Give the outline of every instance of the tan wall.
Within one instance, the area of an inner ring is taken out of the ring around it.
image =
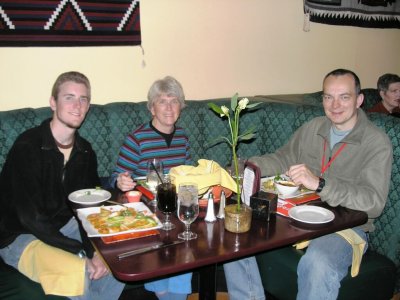
[[[60,73],[69,70],[78,70],[88,75],[92,83],[93,103],[106,103],[116,101],[145,101],[148,88],[154,80],[169,74],[181,81],[184,87],[187,99],[202,99],[232,96],[236,91],[241,95],[273,94],[310,92],[320,89],[322,77],[330,70],[339,67],[351,68],[360,76],[363,87],[375,87],[377,76],[387,72],[400,73],[400,29],[366,29],[354,27],[334,26],[311,23],[311,32],[303,32],[303,16],[302,1],[284,0],[275,1],[269,0],[143,0],[141,4],[142,37],[145,56],[140,47],[22,48],[0,48],[0,111],[18,108],[47,106],[51,85]],[[141,66],[144,58],[146,66]]]

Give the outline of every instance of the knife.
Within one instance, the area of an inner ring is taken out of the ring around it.
[[[119,259],[122,259],[127,257],[148,252],[155,250],[160,249],[171,246],[183,243],[186,240],[178,240],[173,242],[167,243],[160,242],[147,247],[142,248],[133,250],[123,253],[117,255],[118,260]]]

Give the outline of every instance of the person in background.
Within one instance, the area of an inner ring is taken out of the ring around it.
[[[382,113],[395,116],[400,118],[400,77],[395,74],[391,74],[387,73],[378,78],[377,86],[379,93],[383,101],[381,101],[368,110],[368,112],[375,112]]]
[[[180,115],[181,111],[185,106],[185,96],[181,85],[174,77],[168,76],[165,78],[155,81],[149,89],[147,106],[152,116],[151,120],[147,123],[141,125],[129,133],[120,149],[115,169],[110,178],[110,186],[119,188],[122,191],[127,191],[132,189],[137,185],[132,177],[145,176],[147,171],[147,161],[152,158],[157,158],[161,160],[166,173],[173,167],[188,164],[192,164],[190,153],[189,141],[187,136],[183,129],[175,125]],[[161,300],[171,299],[178,300],[187,298],[187,294],[191,294],[191,283],[192,273],[185,274],[151,282],[145,283],[145,288],[156,293],[157,297]]]
[[[50,99],[50,106],[53,112],[52,118],[46,120],[40,125],[24,132],[16,140],[9,152],[0,177],[0,255],[6,263],[16,268],[31,279],[40,282],[46,293],[46,289],[54,289],[51,284],[57,279],[61,283],[66,283],[67,294],[59,294],[74,299],[102,299],[107,300],[118,299],[125,285],[114,278],[92,246],[85,233],[81,230],[68,204],[67,195],[77,190],[99,186],[100,182],[97,171],[97,158],[89,142],[81,137],[77,130],[83,122],[89,110],[91,97],[91,89],[88,77],[78,72],[67,72],[60,75],[54,83]],[[72,282],[81,288],[82,293],[67,290]],[[55,276],[49,277],[54,272]]]
[[[365,113],[359,108],[363,101],[359,78],[354,72],[339,68],[327,74],[323,81],[323,104],[325,116],[315,118],[298,129],[287,143],[274,153],[250,158],[249,161],[260,167],[261,176],[269,176],[277,173],[286,173],[296,185],[301,185],[318,193],[322,201],[334,207],[339,205],[352,209],[364,211],[368,214],[368,222],[361,226],[353,228],[350,232],[367,243],[368,232],[374,230],[373,220],[381,215],[388,195],[393,157],[391,142],[385,133],[369,121]],[[337,299],[341,280],[347,275],[349,267],[352,263],[352,246],[339,234],[333,233],[311,240],[305,255],[301,258],[297,269],[298,279],[298,290],[297,299],[304,300]]]

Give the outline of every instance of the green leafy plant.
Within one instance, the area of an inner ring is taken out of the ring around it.
[[[244,98],[238,101],[238,93],[234,94],[232,97],[230,103],[230,108],[224,105],[220,106],[213,103],[208,103],[208,106],[222,118],[227,118],[229,124],[230,132],[230,136],[227,137],[221,136],[211,142],[210,141],[210,145],[214,145],[218,143],[225,142],[230,145],[232,151],[235,175],[236,175],[237,199],[237,209],[239,212],[240,208],[241,198],[239,172],[237,149],[239,142],[252,139],[255,136],[256,128],[254,125],[240,133],[239,127],[240,119],[240,114],[247,109],[254,108],[261,103],[257,103],[249,104],[248,98]]]

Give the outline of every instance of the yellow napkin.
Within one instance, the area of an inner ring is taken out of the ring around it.
[[[178,189],[180,183],[188,182],[192,182],[197,183],[199,192],[199,194],[203,194],[207,192],[210,187],[216,185],[220,185],[233,191],[236,191],[236,184],[233,179],[225,169],[221,168],[219,164],[211,160],[199,159],[197,167],[185,165],[178,166],[171,169],[169,173],[171,178],[172,183],[174,183]]]
[[[48,245],[38,240],[34,240],[26,247],[22,254],[18,264],[18,270],[32,280],[41,284],[45,294],[49,294],[65,296],[76,296],[83,295],[84,291],[85,273],[85,260],[80,258],[76,255]]]
[[[346,229],[341,231],[335,232],[344,238],[347,242],[349,242],[352,247],[353,251],[352,263],[351,272],[351,276],[354,277],[358,275],[360,266],[361,264],[363,254],[366,243],[354,230],[350,229]],[[302,249],[308,246],[309,245],[309,241],[303,241],[292,245],[298,249]]]

